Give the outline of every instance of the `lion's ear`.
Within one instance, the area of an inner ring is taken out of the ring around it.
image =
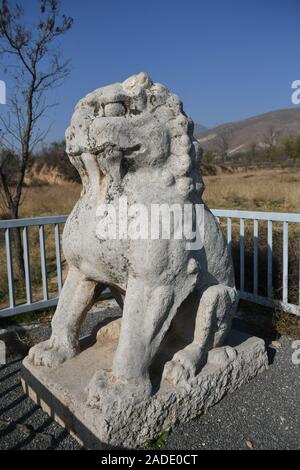
[[[151,87],[153,83],[150,77],[150,76],[143,72],[139,72],[141,73],[132,76],[127,79],[122,83],[124,90],[131,93],[136,89],[138,89],[142,88],[147,89]]]

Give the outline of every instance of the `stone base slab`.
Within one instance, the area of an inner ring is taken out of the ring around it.
[[[209,355],[207,364],[191,382],[175,386],[165,381],[159,382],[159,377],[153,377],[159,385],[157,391],[152,397],[137,404],[119,408],[113,407],[104,413],[97,408],[92,408],[86,405],[87,396],[86,387],[95,372],[100,369],[110,369],[117,344],[119,326],[113,321],[108,331],[107,326],[98,336],[97,342],[84,350],[76,357],[66,362],[56,369],[33,366],[25,357],[22,370],[22,384],[26,394],[56,421],[64,427],[88,449],[116,448],[120,449],[141,447],[150,439],[154,439],[164,431],[171,429],[176,423],[189,421],[199,415],[222,399],[223,396],[234,391],[268,368],[268,360],[264,340],[232,330],[224,347],[212,350]],[[233,354],[228,354],[231,350]]]

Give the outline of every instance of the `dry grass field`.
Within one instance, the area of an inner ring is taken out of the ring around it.
[[[49,216],[54,215],[62,215],[69,214],[78,198],[81,191],[81,185],[74,183],[66,183],[62,184],[58,184],[43,186],[30,187],[25,189],[24,194],[24,201],[21,208],[20,216],[23,217]]]
[[[288,212],[300,213],[300,170],[282,169],[266,170],[268,169],[263,169],[256,171],[242,171],[230,174],[224,174],[217,176],[204,176],[206,187],[204,195],[205,200],[211,208],[220,208],[259,211]]]
[[[284,212],[300,212],[300,170],[282,169],[267,170],[262,169],[257,171],[241,171],[230,174],[225,173],[217,176],[205,176],[204,179],[206,187],[204,195],[204,199],[210,208],[216,208]],[[24,199],[20,213],[21,217],[29,217],[68,214],[79,196],[81,189],[81,185],[74,183],[64,183],[44,186],[37,186],[29,187],[24,190]],[[5,217],[5,210],[0,200],[0,219]]]

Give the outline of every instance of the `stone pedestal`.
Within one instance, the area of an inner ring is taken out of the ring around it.
[[[264,341],[256,337],[252,337],[232,330],[224,347],[210,351],[207,364],[195,378],[188,383],[173,385],[165,381],[161,381],[162,371],[162,358],[152,372],[156,390],[154,396],[135,405],[114,406],[104,412],[97,408],[92,408],[86,405],[87,396],[86,387],[95,372],[100,369],[110,369],[114,353],[116,349],[119,331],[119,319],[99,331],[96,344],[86,348],[76,357],[66,362],[56,369],[33,366],[26,357],[23,363],[22,380],[24,391],[55,420],[63,426],[87,448],[91,449],[114,448],[133,448],[144,445],[148,440],[156,437],[162,432],[172,428],[176,423],[189,421],[219,401],[225,394],[233,392],[268,367],[268,361]],[[170,354],[166,354],[166,360],[170,358]]]

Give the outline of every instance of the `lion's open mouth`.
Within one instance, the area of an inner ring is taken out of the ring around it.
[[[121,150],[123,153],[124,157],[129,158],[135,157],[138,152],[139,154],[141,150],[141,146],[140,144],[136,144],[136,145],[122,149]]]
[[[134,145],[129,147],[118,147],[117,145],[113,145],[109,143],[106,143],[99,146],[97,146],[97,150],[94,152],[97,154],[105,154],[106,157],[119,155],[120,157],[133,158],[138,154],[141,152],[142,146],[139,144]]]

